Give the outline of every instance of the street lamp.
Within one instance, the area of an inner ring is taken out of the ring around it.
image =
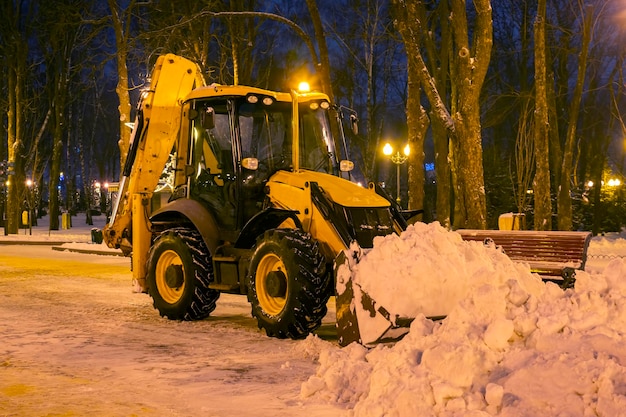
[[[34,183],[31,179],[27,179],[26,184],[28,191],[27,199],[28,219],[29,234],[32,235],[32,220],[33,198],[33,187]]]
[[[392,162],[396,165],[397,169],[397,196],[396,201],[399,206],[401,202],[400,191],[400,166],[406,162],[410,153],[410,149],[409,144],[404,147],[402,154],[398,149],[394,154],[394,149],[390,143],[386,143],[383,148],[383,153],[390,158]]]
[[[303,81],[298,84],[298,91],[302,93],[306,93],[311,91],[311,88],[309,83],[305,81]]]

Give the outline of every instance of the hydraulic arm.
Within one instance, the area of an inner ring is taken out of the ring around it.
[[[133,252],[133,277],[136,284],[143,288],[145,273],[145,256],[150,244],[149,222],[147,218],[146,208],[168,159],[179,130],[181,122],[181,103],[183,98],[196,87],[204,85],[200,70],[196,64],[184,58],[171,54],[159,56],[153,71],[149,89],[142,92],[131,136],[129,149],[123,170],[118,197],[115,202],[110,220],[103,230],[103,238],[109,247],[121,249],[127,255]],[[133,215],[140,216],[143,212],[146,217],[133,219]]]

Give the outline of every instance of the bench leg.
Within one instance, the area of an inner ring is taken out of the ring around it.
[[[564,267],[561,274],[563,279],[563,280],[560,286],[564,289],[570,288],[574,287],[576,271],[574,268],[568,267]]]

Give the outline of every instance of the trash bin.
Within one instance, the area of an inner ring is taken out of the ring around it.
[[[69,229],[72,227],[71,222],[71,216],[69,212],[66,212],[62,213],[62,229]]]
[[[103,241],[103,234],[101,230],[96,228],[92,228],[91,231],[91,239],[92,243],[101,244]]]
[[[21,219],[21,226],[24,227],[29,227],[29,211],[25,210],[22,212]]]
[[[525,213],[505,213],[500,215],[498,221],[498,226],[499,230],[525,230]]]

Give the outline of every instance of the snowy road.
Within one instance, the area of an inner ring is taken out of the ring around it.
[[[348,411],[338,406],[300,399],[300,386],[317,368],[317,354],[327,342],[317,339],[298,341],[270,339],[258,330],[244,296],[222,295],[212,316],[200,322],[175,322],[160,318],[147,295],[131,293],[129,260],[123,257],[87,255],[53,251],[48,247],[20,246],[3,246],[0,255],[0,416],[82,415],[99,416],[308,416],[346,416]],[[320,330],[320,336],[334,343],[334,318],[330,314]]]

